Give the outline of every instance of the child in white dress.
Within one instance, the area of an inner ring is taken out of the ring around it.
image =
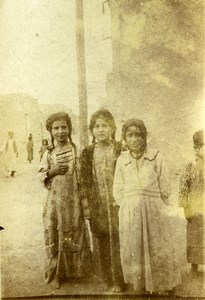
[[[123,137],[127,144],[129,150],[121,153],[120,157],[118,158],[114,180],[114,197],[117,203],[120,207],[119,212],[119,222],[120,244],[121,261],[125,283],[132,284],[135,290],[140,293],[145,291],[154,292],[170,291],[180,283],[180,275],[176,264],[172,242],[171,232],[167,220],[167,218],[163,211],[167,203],[170,192],[170,187],[162,157],[158,150],[150,149],[147,146],[147,131],[144,124],[141,120],[131,119],[124,123],[122,131]]]

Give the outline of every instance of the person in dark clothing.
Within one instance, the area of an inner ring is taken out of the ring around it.
[[[90,219],[91,229],[94,237],[99,255],[102,283],[103,281],[104,290],[108,290],[111,286],[113,292],[121,292],[124,286],[120,257],[119,235],[118,218],[118,209],[114,201],[112,192],[115,167],[116,161],[121,151],[121,144],[115,141],[115,133],[116,129],[114,120],[112,115],[107,109],[101,109],[92,115],[90,123],[90,127],[93,137],[93,143],[82,151],[81,160],[81,166],[82,188],[84,211],[88,210],[86,214]]]
[[[29,162],[30,164],[33,159],[33,145],[34,147],[33,143],[33,139],[31,134],[30,134],[28,139],[27,146],[27,159]]]

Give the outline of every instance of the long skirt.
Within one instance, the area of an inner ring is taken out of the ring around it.
[[[203,216],[201,215],[196,215],[189,219],[187,223],[187,260],[189,263],[198,264],[205,264],[205,220]]]
[[[71,237],[69,232],[65,232],[56,230],[51,230],[47,231],[44,231],[45,240],[46,246],[46,250],[47,256],[45,264],[45,279],[47,283],[51,282],[56,276],[58,279],[75,278],[80,278],[84,276],[89,271],[86,267],[86,262],[89,262],[90,257],[87,249],[79,249],[79,246],[71,242]]]
[[[76,191],[72,174],[68,174],[54,177],[51,183],[51,187],[48,191],[48,196],[45,204],[43,213],[44,233],[47,257],[46,259],[45,274],[46,280],[48,283],[53,280],[55,276],[60,279],[71,278],[78,278],[84,276],[86,273],[90,262],[89,259],[90,251],[87,244],[85,228],[85,223],[83,218],[80,200]]]
[[[27,150],[28,154],[27,159],[28,161],[32,161],[33,159],[33,148]]]
[[[5,160],[4,164],[5,166],[5,170],[8,172],[16,171],[17,169],[17,159],[16,154],[12,152],[7,152],[9,153],[6,153],[4,158]]]
[[[180,274],[177,265],[176,257],[174,251],[172,241],[171,231],[166,214],[163,213],[165,205],[159,197],[153,197],[136,195],[133,199],[124,199],[119,212],[119,225],[120,237],[121,259],[123,272],[125,283],[132,284],[135,290],[139,292],[145,291],[158,291],[171,290],[176,286],[180,284]]]

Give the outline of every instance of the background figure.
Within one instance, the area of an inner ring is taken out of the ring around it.
[[[143,121],[136,119],[130,119],[124,123],[122,130],[122,134],[129,150],[122,152],[117,162],[113,190],[114,197],[117,203],[120,207],[119,212],[119,222],[120,244],[121,260],[125,283],[132,285],[136,291],[140,293],[147,292],[159,292],[172,291],[174,287],[180,284],[180,276],[173,248],[170,225],[167,219],[166,210],[166,206],[170,192],[170,186],[163,160],[158,150],[147,148],[147,131]]]
[[[180,180],[179,201],[179,206],[183,207],[184,209],[185,218],[187,219],[187,260],[191,265],[191,275],[196,278],[198,274],[198,264],[205,264],[205,229],[204,206],[204,131],[202,130],[197,132],[193,135],[193,139],[195,154],[195,159],[187,164],[183,173]]]
[[[7,172],[10,172],[10,176],[13,177],[17,169],[17,162],[16,160],[18,156],[18,152],[17,147],[14,136],[14,132],[12,130],[8,132],[8,138],[5,143],[2,150],[5,155],[5,168]]]
[[[69,278],[79,278],[85,275],[86,268],[89,264],[89,253],[85,236],[85,226],[79,194],[78,161],[76,151],[76,147],[71,138],[72,128],[71,120],[67,113],[62,112],[51,115],[46,122],[46,129],[50,132],[52,141],[52,147],[45,152],[38,171],[42,182],[48,190],[48,194],[46,203],[44,207],[43,215],[44,231],[47,258],[46,260],[45,273],[46,283],[52,282],[54,288],[59,288],[61,280]]]
[[[101,272],[101,277],[103,284],[103,289],[106,290],[111,287],[113,292],[118,292],[122,291],[124,285],[120,259],[119,239],[118,218],[118,208],[114,206],[114,202],[112,190],[113,186],[113,180],[116,160],[120,153],[121,149],[121,144],[115,141],[115,131],[116,129],[113,117],[109,111],[105,109],[101,109],[92,115],[90,123],[90,129],[93,135],[93,143],[83,150],[81,158],[81,169],[82,183],[84,207],[88,209],[89,213],[91,228],[97,246],[95,250],[99,255],[100,268]]]
[[[30,164],[33,159],[33,143],[32,134],[30,134],[28,139],[27,148],[27,159],[29,162]]]
[[[42,146],[41,146],[39,151],[40,157],[40,161],[41,161],[44,154],[47,149],[48,151],[49,145],[48,144],[48,140],[47,139],[43,139],[42,142]]]

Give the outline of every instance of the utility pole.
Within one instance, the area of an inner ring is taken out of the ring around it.
[[[86,76],[85,53],[84,31],[84,27],[83,4],[83,0],[75,0],[76,20],[76,46],[77,60],[78,80],[78,84],[79,106],[79,120],[80,142],[80,147],[82,148],[88,145],[89,140],[88,137],[88,123],[87,118],[88,120],[87,111],[87,93]]]

